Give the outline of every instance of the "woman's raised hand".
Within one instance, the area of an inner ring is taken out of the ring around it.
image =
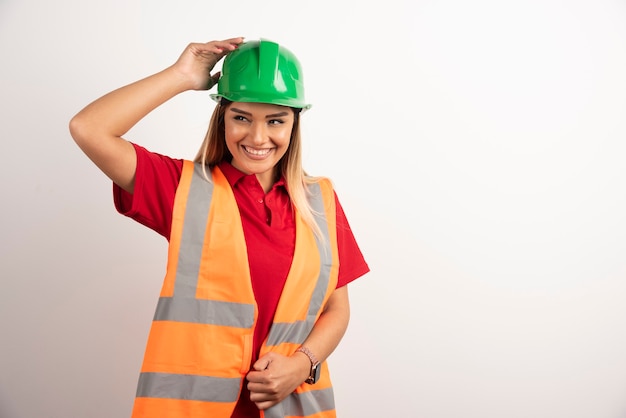
[[[244,37],[238,37],[219,41],[212,41],[205,43],[193,43],[189,44],[176,62],[172,67],[183,77],[190,90],[206,90],[210,88],[219,80],[220,72],[211,75],[212,70],[219,60],[238,47],[243,41]]]

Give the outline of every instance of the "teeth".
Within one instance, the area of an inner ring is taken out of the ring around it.
[[[268,154],[270,151],[270,149],[266,149],[258,150],[250,148],[244,146],[244,148],[246,151],[247,152],[254,155],[258,155],[260,156]]]

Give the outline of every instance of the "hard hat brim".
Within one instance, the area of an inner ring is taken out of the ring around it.
[[[279,98],[272,96],[263,97],[264,95],[257,94],[249,95],[238,93],[232,93],[227,95],[218,93],[210,94],[210,96],[214,101],[219,102],[222,97],[232,102],[255,103],[263,103],[289,107],[302,109],[303,110],[309,110],[313,105],[302,103],[302,100],[285,98]]]

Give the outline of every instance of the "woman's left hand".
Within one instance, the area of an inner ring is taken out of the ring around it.
[[[251,394],[250,398],[257,406],[261,410],[266,409],[280,402],[296,389],[299,385],[303,383],[309,375],[311,366],[310,361],[305,355],[295,355],[288,357],[275,353],[269,353],[259,358],[254,364],[253,370],[249,372],[247,376],[248,384],[247,386]]]

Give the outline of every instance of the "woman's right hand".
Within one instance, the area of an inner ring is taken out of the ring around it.
[[[219,41],[212,41],[205,43],[193,43],[189,44],[176,62],[172,67],[177,73],[183,77],[190,90],[208,90],[217,82],[220,76],[219,72],[211,75],[212,70],[219,60],[237,48],[243,41],[244,37],[237,37]]]

